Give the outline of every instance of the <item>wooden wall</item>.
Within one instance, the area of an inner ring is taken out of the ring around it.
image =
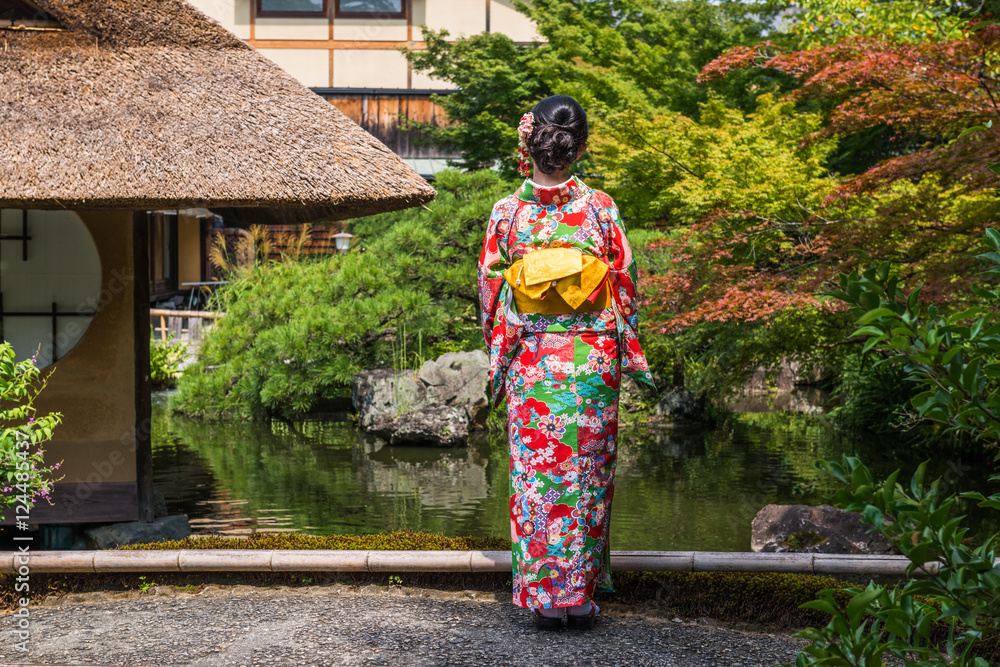
[[[456,155],[431,146],[417,146],[415,140],[422,135],[418,132],[401,130],[400,117],[413,121],[441,125],[448,121],[442,109],[431,101],[429,92],[421,94],[393,91],[366,92],[342,92],[320,93],[323,97],[402,158],[448,158]]]

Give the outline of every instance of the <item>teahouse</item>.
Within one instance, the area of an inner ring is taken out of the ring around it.
[[[0,0],[0,333],[23,359],[38,351],[38,365],[54,371],[36,405],[41,412],[60,411],[64,417],[47,449],[47,461],[64,461],[52,506],[42,501],[32,512],[31,523],[75,523],[153,519],[150,433],[148,212],[154,209],[204,207],[234,221],[288,224],[355,217],[418,205],[434,198],[433,189],[378,141],[229,32],[181,0]]]

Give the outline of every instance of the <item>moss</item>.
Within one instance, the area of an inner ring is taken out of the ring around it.
[[[296,533],[258,533],[245,538],[232,538],[221,536],[195,536],[178,540],[117,547],[122,550],[209,549],[304,550],[448,550],[510,550],[510,539],[494,537],[447,537],[437,534],[406,531],[396,531],[391,533],[360,535],[339,535],[319,536]]]
[[[818,591],[826,589],[842,589],[853,585],[835,579],[817,576],[776,573],[698,572],[667,572],[659,573],[637,572],[615,572],[613,576],[618,598],[625,602],[655,602],[684,617],[706,617],[785,628],[798,628],[810,625],[826,625],[830,616],[816,611],[799,609],[800,605],[815,598]],[[845,592],[843,600],[849,599]]]
[[[787,548],[800,549],[815,546],[822,544],[829,539],[816,531],[803,530],[792,534],[781,544]]]

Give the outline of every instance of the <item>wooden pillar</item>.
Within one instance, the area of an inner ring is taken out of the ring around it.
[[[135,392],[135,427],[138,498],[138,521],[153,522],[153,490],[151,433],[150,314],[148,214],[144,211],[136,211],[133,215],[133,306],[134,328]]]

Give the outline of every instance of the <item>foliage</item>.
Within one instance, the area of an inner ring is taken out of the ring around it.
[[[450,122],[440,127],[429,123],[411,123],[436,144],[462,153],[456,164],[468,170],[496,165],[510,178],[516,173],[517,124],[521,116],[539,100],[554,93],[573,95],[592,111],[595,119],[606,110],[633,109],[641,114],[662,109],[695,116],[712,91],[745,108],[751,108],[755,95],[775,87],[765,82],[775,77],[751,72],[706,87],[694,80],[700,68],[731,46],[753,42],[766,30],[773,11],[758,3],[649,0],[618,0],[609,3],[585,0],[539,0],[528,5],[516,2],[518,10],[530,17],[546,42],[520,46],[502,34],[488,33],[447,41],[448,32],[423,29],[426,50],[403,50],[414,69],[451,83],[458,91],[433,98],[444,109]],[[576,168],[584,170],[593,165],[585,158]]]
[[[820,128],[821,117],[795,113],[792,103],[777,101],[769,94],[758,98],[755,111],[748,116],[715,100],[702,105],[700,123],[676,112],[662,111],[646,117],[631,109],[607,115],[591,143],[591,151],[603,168],[603,184],[632,219],[659,221],[667,227],[707,225],[717,217],[726,216],[725,225],[749,227],[755,220],[745,220],[748,212],[759,219],[784,221],[790,228],[804,219],[810,209],[817,208],[832,188],[824,162],[832,147],[832,142],[815,142],[803,147],[804,140]],[[760,252],[765,244],[757,240],[753,249]]]
[[[964,183],[967,192],[996,186],[996,176],[985,166],[1000,159],[998,131],[984,125],[997,114],[1000,26],[987,24],[967,26],[959,37],[939,42],[903,43],[883,36],[846,38],[834,44],[799,50],[784,50],[769,42],[731,50],[705,68],[700,79],[708,81],[748,67],[768,69],[797,78],[802,85],[789,94],[792,100],[822,99],[835,103],[828,125],[817,136],[846,136],[876,127],[891,127],[897,135],[919,139],[923,147],[891,158],[841,185],[841,194],[848,195],[875,189],[902,178],[914,179],[929,173],[940,173],[951,184]],[[962,137],[964,130],[980,126],[981,132]]]
[[[138,587],[139,591],[143,594],[147,594],[153,587],[157,585],[154,580],[146,581],[146,576],[139,576],[140,583]]]
[[[719,359],[727,374],[716,374],[701,386],[737,385],[759,365],[774,367],[782,356],[836,368],[847,360],[842,340],[847,324],[842,305],[815,296],[828,280],[872,261],[892,261],[903,268],[906,278],[924,282],[923,296],[937,303],[963,298],[962,290],[970,287],[969,252],[979,231],[999,214],[995,175],[982,163],[1000,160],[995,131],[985,124],[994,107],[996,25],[965,31],[957,39],[906,42],[879,37],[855,37],[796,51],[775,41],[732,49],[703,69],[701,81],[713,81],[750,68],[795,77],[801,85],[778,100],[763,94],[749,117],[711,102],[704,105],[698,121],[660,111],[644,115],[630,110],[605,115],[591,151],[605,178],[604,186],[632,217],[651,220],[669,231],[658,247],[668,252],[671,261],[645,280],[649,320],[661,323],[657,331],[672,334],[685,359]],[[837,146],[847,139],[868,142],[879,135],[890,142],[884,159],[859,174],[839,177],[829,171]],[[819,334],[814,346],[799,346],[805,336],[789,336],[781,322],[795,330]],[[756,337],[760,345],[743,347],[745,337]],[[962,129],[979,125],[979,131],[961,137]],[[754,354],[734,353],[733,342]]]
[[[741,384],[760,366],[776,369],[782,358],[797,358],[808,366],[837,365],[843,318],[814,296],[815,289],[826,277],[830,248],[825,237],[828,227],[813,214],[836,185],[823,165],[833,142],[804,143],[805,138],[820,128],[820,117],[796,112],[792,104],[762,95],[756,112],[748,117],[715,101],[704,104],[700,122],[666,111],[647,120],[631,111],[608,115],[604,132],[593,141],[595,159],[605,166],[605,189],[617,193],[621,207],[636,217],[657,218],[668,230],[638,244],[636,251],[643,274],[645,339],[661,349],[670,344],[671,376],[684,376],[686,385],[714,396]]]
[[[1000,159],[1000,140],[987,121],[997,113],[997,62],[1000,28],[985,24],[964,28],[959,35],[936,41],[906,42],[883,35],[867,37],[855,36],[808,49],[786,50],[766,41],[753,47],[733,49],[704,69],[703,81],[746,67],[757,67],[796,77],[802,84],[786,96],[792,102],[820,101],[832,106],[823,128],[802,139],[807,142],[886,135],[890,143],[882,160],[862,172],[840,180],[809,219],[812,227],[822,231],[822,264],[839,274],[871,261],[890,261],[905,269],[905,277],[925,283],[924,296],[941,303],[968,289],[969,252],[982,229],[999,215],[996,176],[987,166]],[[906,3],[874,3],[892,5],[894,12]]]
[[[573,95],[586,107],[616,111],[631,109],[643,115],[657,111],[670,111],[697,118],[701,106],[713,93],[744,109],[752,109],[755,96],[775,88],[755,73],[707,86],[699,86],[695,78],[700,69],[728,48],[757,41],[770,29],[777,8],[756,2],[687,0],[615,0],[611,2],[593,2],[589,0],[535,0],[529,5],[518,1],[519,9],[531,18],[547,44],[540,50],[535,72],[557,93]]]
[[[976,641],[987,631],[996,632],[1000,604],[1000,566],[995,565],[995,535],[974,548],[965,543],[967,529],[961,527],[961,517],[952,516],[959,498],[954,494],[942,497],[939,479],[929,485],[924,483],[926,462],[914,473],[908,488],[897,482],[898,470],[883,481],[877,483],[863,463],[853,457],[844,457],[843,462],[818,462],[817,467],[837,479],[843,486],[830,500],[845,509],[862,513],[864,522],[890,539],[895,547],[910,559],[906,574],[912,575],[923,567],[926,576],[891,587],[870,583],[865,589],[849,588],[850,601],[836,600],[834,590],[820,592],[817,599],[801,607],[828,613],[833,617],[823,629],[809,628],[796,635],[813,641],[795,660],[796,667],[812,665],[882,666],[889,656],[904,660],[907,665],[987,667],[990,663],[977,653]],[[965,493],[960,496],[978,501],[981,507],[1000,508],[1000,494],[987,498],[977,493]],[[932,635],[933,626],[943,624],[948,630],[942,642]]]
[[[842,462],[819,461],[817,467],[843,484],[830,500],[845,509],[862,513],[864,522],[891,540],[894,546],[909,559],[908,576],[923,568],[928,575],[891,588],[870,583],[865,589],[850,589],[851,599],[846,605],[833,599],[831,592],[821,592],[818,600],[802,606],[832,614],[832,621],[822,629],[811,628],[799,634],[813,642],[796,660],[795,665],[882,665],[889,655],[908,661],[904,664],[985,667],[988,663],[975,644],[987,632],[996,635],[1000,618],[1000,566],[996,565],[997,534],[987,535],[972,547],[960,516],[953,516],[960,498],[976,501],[981,508],[1000,509],[1000,493],[987,497],[976,491],[944,496],[940,479],[926,486],[924,479],[927,462],[918,467],[907,489],[897,482],[898,470],[883,481],[875,481],[866,466],[856,457],[844,457]],[[972,290],[982,302],[955,313],[920,301],[920,287],[907,292],[887,262],[876,269],[841,275],[841,288],[829,294],[851,305],[858,316],[853,337],[864,341],[863,353],[874,356],[874,369],[900,370],[905,381],[916,389],[910,401],[912,418],[931,422],[941,428],[941,435],[953,435],[998,453],[1000,394],[995,378],[1000,377],[1000,324],[997,320],[1000,289],[976,286]],[[985,239],[991,250],[978,256],[989,266],[981,275],[991,279],[1000,274],[1000,233],[988,228]],[[931,630],[936,623],[949,629],[943,641],[934,640]]]
[[[415,351],[448,341],[459,341],[466,349],[480,346],[474,267],[481,247],[484,224],[495,201],[510,192],[511,186],[491,171],[472,173],[443,172],[437,176],[438,199],[428,206],[351,222],[360,244],[351,254],[269,262],[240,268],[226,286],[216,291],[218,302],[226,314],[204,338],[198,361],[187,368],[178,383],[179,395],[171,398],[172,408],[194,416],[232,418],[302,415],[320,400],[346,388],[357,371],[393,364],[393,353],[404,348]]]
[[[539,100],[552,92],[532,71],[532,65],[537,57],[536,47],[519,46],[503,33],[483,33],[449,42],[447,30],[435,31],[423,27],[423,34],[426,50],[403,50],[415,70],[425,72],[437,79],[447,81],[458,89],[456,93],[431,97],[444,110],[450,123],[442,125],[427,123],[410,123],[411,127],[424,133],[430,141],[442,148],[459,151],[462,157],[454,163],[467,170],[486,168],[496,164],[507,177],[516,175],[517,161],[513,156],[518,143],[516,127],[522,114],[529,110]]]
[[[172,386],[174,382],[181,372],[180,365],[183,361],[187,353],[187,343],[173,340],[173,331],[168,332],[165,340],[157,339],[154,330],[151,336],[150,357],[151,380],[154,387]]]
[[[261,225],[251,225],[248,230],[241,230],[235,241],[230,242],[228,235],[221,233],[215,233],[212,238],[208,255],[209,262],[227,279],[237,276],[256,265],[263,263],[272,251],[270,237],[265,227]],[[304,225],[301,230],[301,234],[296,248],[300,249],[308,237],[309,225]],[[217,299],[217,294],[213,293],[212,297]]]
[[[1000,304],[1000,288],[974,286],[973,290],[982,302],[959,311],[949,313],[936,305],[920,303],[920,287],[906,293],[898,275],[892,274],[890,264],[884,263],[876,269],[842,275],[841,288],[830,293],[863,313],[857,320],[858,329],[851,335],[864,340],[863,352],[876,354],[874,365],[899,364],[908,381],[916,386],[918,393],[910,401],[913,417],[939,425],[945,435],[956,435],[995,449],[1000,441],[1000,393],[997,381],[1000,376],[1000,321],[997,309]],[[1000,232],[988,228],[985,239],[991,251],[978,256],[990,266],[982,275],[993,278],[1000,275]]]
[[[819,117],[797,114],[789,103],[776,103],[768,94],[760,97],[757,112],[748,117],[715,101],[704,106],[700,124],[677,114],[665,113],[648,120],[628,111],[608,117],[609,132],[594,141],[594,153],[606,167],[606,189],[619,193],[620,206],[637,217],[658,218],[675,231],[649,246],[669,255],[669,263],[646,281],[647,297],[662,331],[679,329],[701,321],[762,321],[785,309],[818,306],[808,282],[802,290],[785,289],[795,278],[796,264],[814,264],[821,248],[814,247],[810,213],[834,187],[822,164],[830,145],[816,143],[800,148],[803,138],[819,127]]]
[[[54,428],[62,422],[62,413],[55,412],[36,418],[34,401],[47,384],[48,374],[38,383],[40,373],[35,364],[36,356],[17,363],[15,353],[9,342],[0,342],[0,447],[0,519],[5,515],[5,510],[21,506],[32,509],[39,499],[49,500],[53,485],[58,479],[52,475],[61,466],[61,462],[45,465],[43,443],[51,439]],[[27,518],[22,514],[15,514],[16,517]]]
[[[917,392],[915,387],[905,381],[906,375],[900,365],[887,365],[856,367],[852,363],[841,369],[834,392],[834,397],[838,404],[827,414],[841,432],[847,433],[897,437],[901,435],[910,436],[903,439],[913,446],[937,447],[939,434],[910,428],[914,425],[908,422],[908,410],[910,401]]]
[[[791,15],[788,32],[800,37],[803,45],[809,47],[836,42],[853,36],[886,37],[902,42],[940,41],[959,38],[969,16],[976,14],[983,5],[981,1],[965,2],[954,0],[894,0],[887,2],[868,0],[800,0],[795,4],[802,10]]]

